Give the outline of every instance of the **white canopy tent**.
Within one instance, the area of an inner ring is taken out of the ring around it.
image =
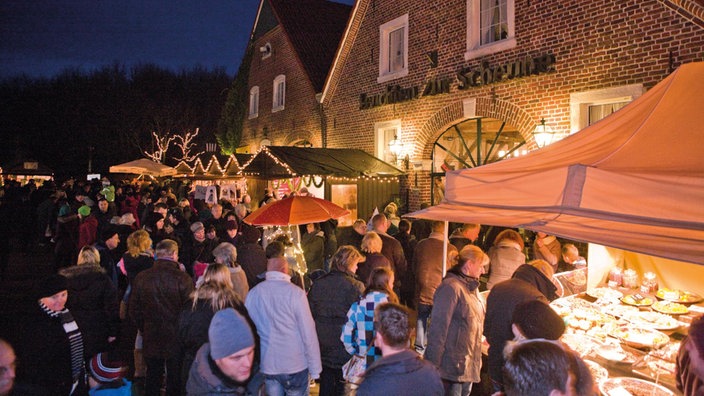
[[[123,173],[153,176],[157,177],[164,176],[171,176],[177,173],[176,169],[163,164],[158,163],[148,159],[144,158],[113,166],[109,168],[110,173]]]
[[[691,263],[704,264],[704,139],[704,61],[682,66],[642,96],[605,119],[556,143],[519,158],[511,159],[473,169],[447,172],[445,197],[440,204],[408,215],[412,217],[459,222],[469,222],[529,229],[563,237]]]

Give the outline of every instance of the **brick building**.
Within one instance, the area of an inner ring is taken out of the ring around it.
[[[704,0],[627,0],[623,1],[509,0],[450,0],[429,2],[425,0],[357,0],[325,84],[321,99],[325,120],[327,147],[357,147],[410,171],[401,184],[401,197],[409,197],[411,211],[425,201],[438,201],[442,195],[443,175],[446,170],[478,166],[525,153],[537,147],[534,131],[543,129],[550,130],[556,138],[578,131],[624,106],[660,81],[681,64],[704,60]],[[395,153],[389,148],[395,144],[399,151]]]
[[[325,146],[325,126],[318,100],[352,7],[347,5],[321,0],[261,0],[251,37],[254,49],[248,82],[250,95],[248,116],[245,122],[242,140],[244,151],[256,152],[264,141],[265,145],[320,147]]]

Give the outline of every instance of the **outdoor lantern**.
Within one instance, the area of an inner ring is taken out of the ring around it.
[[[533,133],[533,136],[538,147],[541,148],[546,146],[552,143],[555,138],[556,133],[552,129],[550,126],[546,125],[544,117],[536,127]]]
[[[403,146],[401,142],[398,138],[396,134],[395,134],[393,139],[389,143],[389,149],[392,154],[397,158],[401,154]]]

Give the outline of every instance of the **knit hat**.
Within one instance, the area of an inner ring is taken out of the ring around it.
[[[68,289],[67,278],[62,275],[55,274],[41,280],[37,287],[37,298],[39,299],[52,296],[60,292]]]
[[[201,222],[195,222],[191,224],[190,229],[192,233],[195,233],[205,228],[203,223]]]
[[[82,217],[86,217],[90,215],[91,211],[91,208],[85,204],[78,209],[78,214],[82,216]]]
[[[114,235],[119,233],[119,228],[112,224],[109,224],[104,226],[100,234],[100,238],[102,241],[106,241],[113,237]]]
[[[91,376],[97,381],[101,383],[110,383],[121,379],[126,375],[127,368],[123,363],[115,359],[106,352],[96,354],[89,362],[88,366]]]
[[[543,302],[538,300],[532,300],[518,305],[514,310],[512,317],[512,323],[517,325],[527,339],[543,338],[553,340],[559,339],[565,331],[565,325],[563,320],[550,306]]]
[[[250,326],[246,319],[232,308],[228,308],[219,311],[214,315],[209,327],[208,334],[210,346],[210,356],[215,360],[229,356],[244,349],[255,345],[254,335]]]

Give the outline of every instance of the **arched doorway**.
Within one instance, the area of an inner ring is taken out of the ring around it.
[[[444,181],[445,171],[477,167],[527,153],[526,141],[517,128],[499,119],[484,117],[477,117],[464,120],[449,127],[438,136],[433,145],[431,157],[432,161],[431,176],[431,201],[433,205],[439,203],[444,196]]]

